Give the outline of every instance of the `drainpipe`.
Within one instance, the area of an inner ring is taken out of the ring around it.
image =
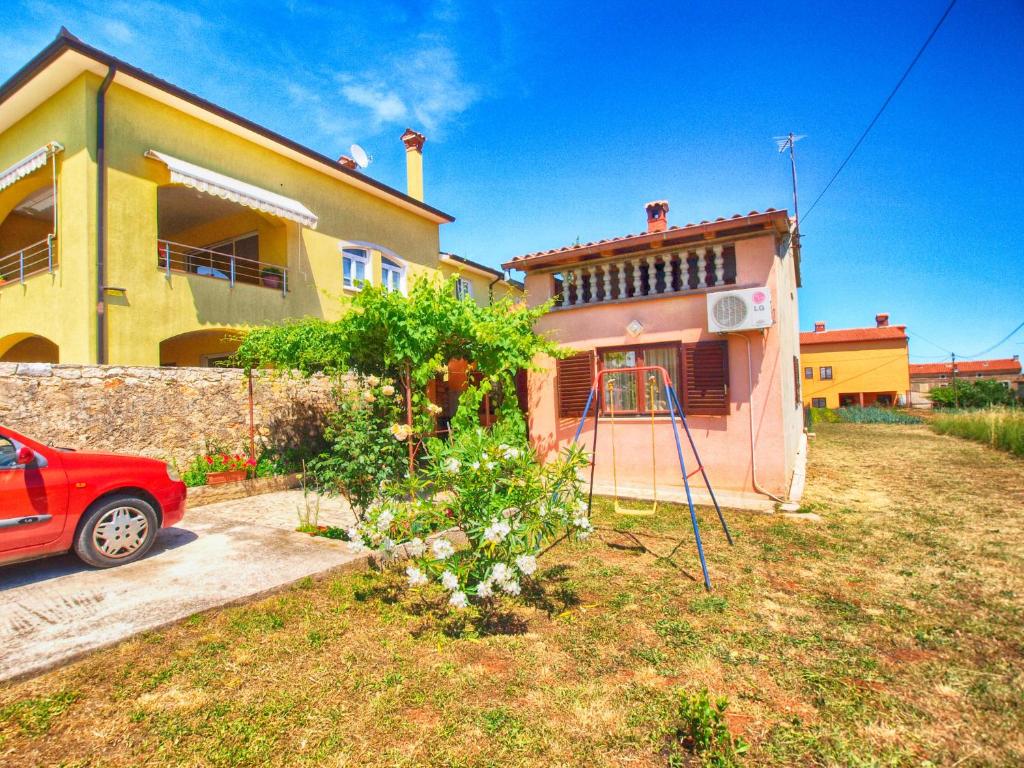
[[[97,250],[96,254],[97,284],[96,328],[97,332],[97,363],[102,365],[107,363],[107,340],[105,314],[106,250],[106,174],[105,145],[105,97],[116,73],[116,65],[111,65],[97,93],[96,157],[97,169]]]
[[[754,412],[754,395],[752,381],[752,359],[750,339],[747,335],[735,332],[731,332],[726,335],[738,336],[744,340],[747,346],[749,413],[749,428],[751,472],[752,485],[756,491],[779,503],[788,503],[788,499],[783,499],[769,492],[760,486],[757,480],[756,473],[755,423]]]
[[[498,282],[502,280],[503,278],[499,276],[490,282],[488,286],[488,292],[489,304],[493,304],[493,286]]]

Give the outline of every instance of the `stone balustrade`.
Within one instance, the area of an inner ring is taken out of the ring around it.
[[[603,262],[573,265],[556,274],[556,308],[567,308],[630,299],[638,299],[700,291],[714,287],[736,284],[735,247],[730,244],[700,245],[669,252],[628,256]]]

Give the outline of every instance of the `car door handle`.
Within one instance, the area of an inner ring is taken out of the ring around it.
[[[4,519],[0,520],[0,529],[7,528],[11,528],[20,526],[46,522],[52,519],[52,515],[46,514],[41,515],[25,516],[26,517]]]

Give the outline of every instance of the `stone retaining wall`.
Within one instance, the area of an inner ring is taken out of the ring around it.
[[[140,454],[177,462],[182,467],[209,446],[248,453],[249,435],[248,381],[245,373],[239,369],[171,368],[0,363],[0,424],[40,441],[69,448]],[[330,405],[331,381],[320,376],[310,379],[282,376],[267,371],[254,373],[254,410],[258,441],[273,448],[296,448],[317,440]]]

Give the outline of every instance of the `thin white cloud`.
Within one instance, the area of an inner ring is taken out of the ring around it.
[[[351,103],[368,109],[371,113],[375,122],[379,125],[401,121],[405,119],[409,111],[401,97],[393,91],[376,86],[351,84],[343,86],[342,93]]]

